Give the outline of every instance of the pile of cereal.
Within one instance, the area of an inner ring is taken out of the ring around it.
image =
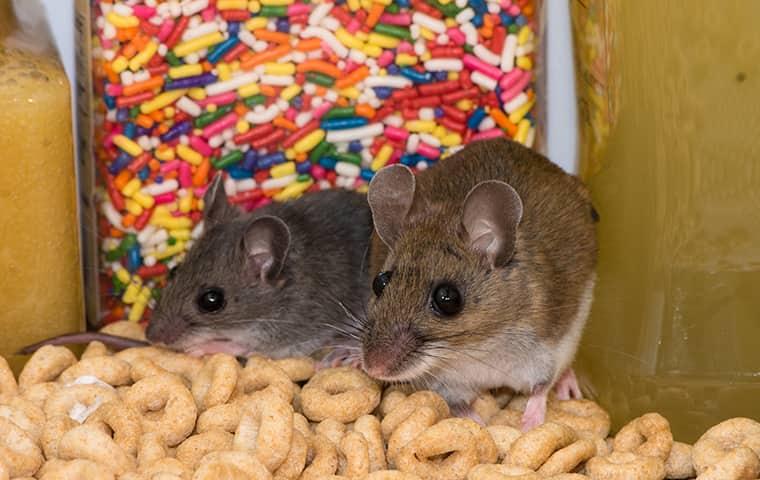
[[[106,322],[128,318],[133,321],[146,320],[168,270],[177,263],[199,233],[203,192],[216,171],[225,171],[225,187],[232,203],[249,210],[275,200],[286,200],[311,190],[338,187],[361,189],[380,167],[398,162],[421,170],[470,140],[507,136],[530,146],[536,136],[534,76],[537,18],[533,0],[228,0],[92,0],[96,167],[101,188],[98,201],[101,248],[101,306]]]
[[[403,391],[397,388],[383,388],[356,368],[344,367],[316,371],[310,358],[272,360],[251,356],[244,368],[230,355],[218,354],[201,359],[152,347],[135,348],[112,354],[103,344],[92,342],[79,360],[65,347],[46,346],[34,354],[16,380],[0,356],[0,479],[35,477],[46,480],[79,478],[139,480],[200,479],[259,479],[542,480],[652,480],[697,478],[701,480],[756,479],[760,473],[760,423],[749,419],[730,419],[708,430],[693,447],[673,440],[667,419],[653,412],[632,421],[611,438],[608,414],[589,400],[550,401],[547,423],[523,434],[516,427],[525,399],[485,395],[476,402],[476,410],[487,426],[462,418],[453,418],[445,401],[433,391]],[[139,337],[141,332],[135,324],[124,322],[110,327],[109,332]]]

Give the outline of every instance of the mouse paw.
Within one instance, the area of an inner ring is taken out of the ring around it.
[[[554,387],[555,393],[559,400],[579,399],[583,398],[576,376],[572,368],[567,368],[560,377]]]
[[[333,368],[341,366],[350,366],[356,368],[360,368],[361,364],[361,361],[354,351],[348,349],[340,348],[331,351],[316,364],[316,370],[320,370],[328,368]]]
[[[471,404],[463,403],[457,403],[459,404],[454,404],[450,407],[451,413],[453,416],[461,418],[468,418],[474,421],[480,425],[485,426],[486,424],[479,414],[474,410]]]
[[[524,433],[544,423],[546,415],[547,403],[548,389],[542,387],[530,396],[528,400],[521,420],[521,428]]]

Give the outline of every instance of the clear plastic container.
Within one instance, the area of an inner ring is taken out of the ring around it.
[[[14,354],[17,349],[46,337],[83,329],[84,324],[75,169],[70,90],[66,75],[54,49],[49,42],[38,2],[15,2],[23,11],[24,22],[17,22],[11,0],[0,0],[0,149],[3,153],[0,169],[0,288],[5,302],[0,314],[0,352],[17,371],[25,359]]]
[[[677,2],[584,0],[572,2],[582,137],[582,171],[602,220],[598,226],[600,250],[597,289],[590,322],[583,338],[578,359],[586,389],[612,414],[615,427],[647,411],[659,411],[670,420],[675,437],[682,441],[693,441],[710,426],[730,417],[760,415],[760,294],[760,173],[758,127],[760,38],[757,33],[760,3],[748,0],[717,4],[703,0],[694,0],[687,8]]]

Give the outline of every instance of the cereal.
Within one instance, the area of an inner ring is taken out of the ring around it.
[[[42,480],[77,480],[81,479],[96,480],[114,480],[115,477],[112,471],[102,465],[92,461],[84,459],[77,459],[66,462],[62,462],[53,468],[48,469],[46,473],[38,478]]]
[[[271,394],[261,396],[261,398],[251,404],[249,409],[242,414],[239,425],[235,433],[233,444],[235,450],[250,451],[270,471],[275,471],[285,460],[291,447],[293,428],[293,416],[294,412],[292,406],[277,395]]]
[[[309,379],[315,374],[315,365],[314,360],[308,357],[292,357],[284,359],[274,360],[274,364],[287,374],[292,382],[301,382]]]
[[[66,432],[61,439],[58,446],[58,457],[64,460],[84,459],[109,466],[116,475],[136,469],[136,460],[127,454],[112,438],[97,428],[90,425],[80,425]]]
[[[167,457],[168,454],[165,441],[162,434],[158,432],[149,432],[143,434],[139,441],[137,459],[138,467],[140,470],[144,470],[158,461]]]
[[[301,432],[294,430],[292,436],[291,447],[285,460],[273,474],[274,480],[295,480],[301,473],[304,469],[306,464],[308,451],[308,444]]]
[[[577,434],[571,429],[565,425],[547,422],[531,430],[519,438],[513,443],[507,456],[510,464],[521,466],[536,470],[556,452],[566,447],[575,441]]]
[[[356,432],[349,432],[344,436],[339,445],[339,452],[345,459],[345,468],[341,469],[340,474],[350,478],[359,477],[369,474],[370,466],[369,451],[367,442],[361,434]]]
[[[316,373],[302,389],[301,396],[303,412],[309,420],[316,421],[332,418],[345,423],[352,422],[361,416],[372,412],[380,402],[380,387],[364,373],[351,367],[338,367],[340,368],[325,369]]]
[[[11,478],[23,476],[31,476],[37,471],[44,461],[42,453],[39,448],[26,432],[7,419],[0,417],[0,458],[4,463],[8,471]]]
[[[44,411],[47,418],[52,418],[61,415],[67,415],[81,423],[85,421],[87,417],[101,405],[106,402],[118,400],[118,396],[113,388],[97,384],[76,384],[55,390],[46,400],[44,406]]]
[[[676,480],[692,478],[696,476],[692,458],[692,446],[679,442],[674,442],[668,458],[665,463],[666,474],[666,478]]]
[[[65,370],[60,374],[59,381],[65,384],[72,382],[78,378],[84,376],[93,376],[106,383],[113,386],[119,386],[131,383],[130,364],[125,361],[115,357],[102,357],[85,358]]]
[[[509,464],[510,463],[507,458],[512,445],[522,434],[522,433],[519,429],[504,425],[493,425],[486,428],[494,441],[498,452],[498,460],[505,464]]]
[[[288,402],[292,401],[295,390],[295,386],[288,375],[272,361],[258,357],[252,357],[248,359],[245,367],[240,374],[236,390],[238,395],[249,394],[253,392],[262,390],[270,386],[275,388],[280,391],[281,396]]]
[[[544,475],[549,476],[572,472],[579,466],[596,455],[597,449],[595,445],[591,440],[585,439],[580,439],[557,451],[550,456],[538,470],[538,472]]]
[[[0,357],[0,395],[15,395],[19,389],[15,378],[5,358]]]
[[[439,420],[437,412],[429,407],[419,407],[410,413],[398,426],[391,434],[388,440],[387,456],[388,460],[395,463],[397,456],[408,443],[433,425]]]
[[[398,426],[403,421],[415,410],[419,407],[424,406],[432,408],[436,414],[437,418],[442,419],[450,416],[450,410],[444,399],[439,395],[433,392],[427,391],[416,392],[400,401],[395,407],[388,412],[381,423],[383,435],[387,438]]]
[[[467,476],[467,480],[541,480],[543,477],[529,468],[506,465],[481,464],[471,469]]]
[[[196,469],[201,459],[210,452],[219,451],[231,450],[233,443],[233,435],[228,432],[221,430],[211,430],[206,432],[197,434],[188,438],[177,447],[176,454],[176,458],[192,470]]]
[[[251,454],[247,452],[235,451],[220,451],[209,453],[201,459],[199,468],[195,472],[193,476],[193,480],[214,480],[222,478],[228,479],[255,480],[267,480],[271,479],[271,475],[263,465]]]
[[[417,475],[426,480],[436,480],[459,479],[464,478],[469,470],[478,464],[478,450],[476,444],[475,437],[469,429],[452,419],[445,419],[429,428],[415,438],[404,447],[398,455],[396,463],[399,470]],[[429,458],[445,454],[450,454],[442,462],[434,462]]]
[[[659,459],[655,457],[645,457],[629,452],[614,452],[605,457],[595,457],[589,460],[586,464],[586,469],[587,473],[592,480],[661,480],[665,478],[665,470],[664,463]]]
[[[300,478],[303,480],[315,480],[327,475],[331,475],[335,473],[338,467],[338,455],[336,445],[326,437],[320,434],[314,434],[312,444],[315,452],[314,457],[310,464],[304,470]]]
[[[615,437],[613,447],[614,451],[633,452],[640,455],[657,457],[665,461],[668,457],[673,444],[673,439],[668,421],[660,415],[655,413],[648,413],[632,421],[623,427]]]
[[[97,427],[101,425],[107,428],[107,430],[113,432],[113,438],[116,444],[120,446],[124,452],[130,455],[136,455],[142,431],[141,420],[139,414],[132,408],[120,401],[110,401],[102,405],[91,415],[87,419],[85,423]]]
[[[237,384],[239,366],[237,360],[230,355],[220,353],[212,356],[206,360],[203,366],[192,382],[192,393],[195,399],[199,411],[203,411],[214,406],[226,403],[232,395]]]
[[[369,415],[363,415],[354,422],[353,430],[363,435],[364,438],[367,443],[368,449],[370,472],[385,470],[387,466],[384,442],[382,436],[380,421],[375,416]]]
[[[725,421],[711,428],[700,437],[693,447],[693,460],[696,471],[700,475],[712,465],[716,464],[726,455],[735,449],[745,447],[754,452],[756,456],[760,456],[760,423],[747,418],[733,418]],[[750,455],[739,455],[747,460]]]
[[[80,424],[67,415],[60,415],[48,419],[45,423],[40,440],[43,452],[47,459],[58,458],[58,447],[60,440],[66,432]]]
[[[719,460],[702,471],[697,478],[701,480],[755,480],[760,474],[760,461],[755,453],[750,449],[746,447],[739,447],[730,451]]]
[[[170,268],[177,264],[199,234],[203,192],[217,171],[225,171],[225,186],[231,202],[249,210],[271,202],[292,199],[306,192],[333,187],[360,189],[385,165],[398,162],[422,170],[472,140],[506,136],[531,146],[536,138],[534,73],[538,8],[532,1],[496,2],[426,2],[402,0],[394,2],[210,2],[206,0],[136,4],[127,0],[96,1],[91,4],[94,114],[98,127],[93,149],[98,185],[95,201],[99,214],[100,264],[100,307],[107,322],[126,319],[136,322],[147,320]]]
[[[35,352],[26,364],[20,374],[18,380],[18,386],[22,392],[32,386],[36,384],[53,381],[66,369],[78,361],[71,351],[64,347],[46,345]]]

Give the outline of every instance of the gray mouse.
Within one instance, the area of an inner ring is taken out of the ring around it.
[[[322,364],[358,363],[359,342],[354,312],[364,311],[369,294],[368,267],[369,246],[373,228],[366,195],[345,190],[331,190],[314,192],[288,202],[275,202],[249,213],[243,213],[228,203],[221,178],[218,174],[204,196],[204,232],[188,252],[183,262],[173,269],[157,303],[146,332],[149,341],[197,355],[224,352],[241,357],[253,352],[272,357],[326,353]],[[55,337],[24,348],[22,353],[30,353],[46,344],[75,344],[98,340],[116,349],[145,345],[145,342],[93,332],[84,332]]]
[[[370,183],[368,198],[378,239],[372,262],[372,295],[362,327],[362,366],[368,374],[382,380],[431,388],[441,393],[459,415],[475,416],[470,404],[481,390],[505,386],[530,395],[521,423],[525,430],[544,421],[548,393],[554,386],[559,398],[581,398],[571,366],[590,308],[594,286],[597,249],[594,224],[598,218],[584,184],[539,154],[508,139],[474,142],[416,177],[406,166],[394,165],[381,169]]]

